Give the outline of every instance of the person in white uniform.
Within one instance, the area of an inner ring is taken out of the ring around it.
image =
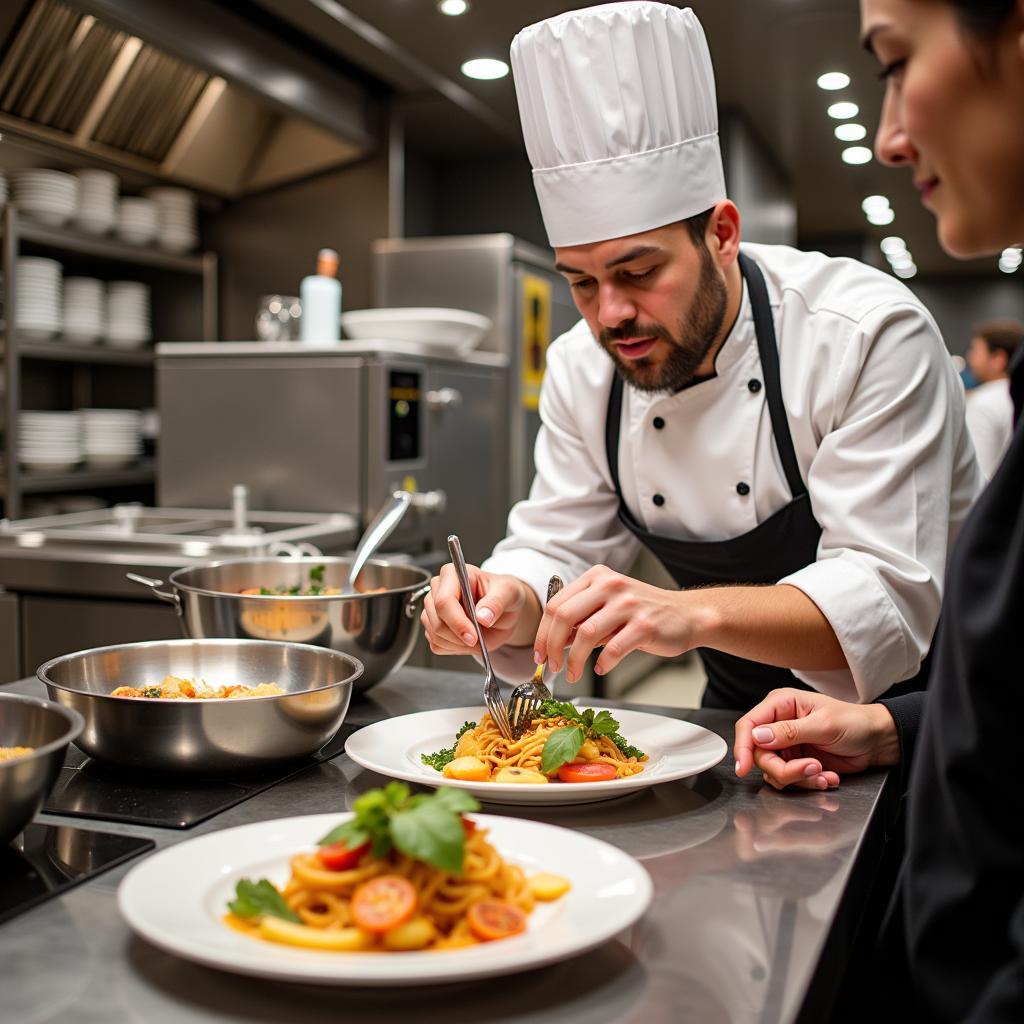
[[[583,319],[549,348],[531,494],[511,511],[507,535],[481,567],[469,569],[478,613],[498,673],[510,680],[527,676],[539,659],[576,682],[595,647],[599,675],[636,649],[668,656],[699,648],[708,676],[704,705],[748,709],[778,685],[810,687],[850,701],[870,701],[897,683],[916,684],[937,621],[948,548],[981,483],[964,424],[963,393],[933,318],[901,282],[859,263],[779,246],[741,244],[740,213],[726,194],[718,137],[714,77],[703,30],[693,12],[645,0],[591,7],[534,24],[515,36],[511,56],[526,146],[549,240]],[[476,643],[451,565],[434,579],[421,618],[434,653],[471,654]],[[682,589],[662,589],[626,577],[641,543],[656,553]],[[541,596],[554,572],[568,585],[543,609]]]
[[[1013,405],[1010,393],[1009,365],[1024,336],[1024,326],[1014,320],[996,320],[974,328],[966,357],[967,365],[979,384],[967,393],[966,421],[984,479],[991,479],[1008,449],[1013,433]]]

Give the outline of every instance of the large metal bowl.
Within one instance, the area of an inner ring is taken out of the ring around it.
[[[404,663],[414,647],[419,627],[420,602],[429,590],[430,574],[424,569],[380,559],[370,560],[359,576],[359,587],[365,591],[384,590],[353,595],[279,596],[242,595],[243,590],[262,587],[272,590],[282,587],[308,586],[310,568],[324,566],[323,586],[342,588],[346,582],[351,559],[321,556],[293,558],[256,558],[229,560],[176,570],[169,578],[170,592],[152,587],[157,595],[175,605],[187,635],[196,638],[244,638],[306,643],[324,647],[358,658],[365,669],[354,690],[361,694]]]
[[[74,742],[83,752],[99,760],[145,770],[221,774],[253,769],[314,753],[335,735],[343,720],[362,667],[356,659],[332,650],[307,645],[253,640],[191,639],[127,644],[97,648],[55,658],[36,671],[54,701],[81,714],[86,726]],[[283,695],[229,699],[176,700],[112,697],[109,693],[122,684],[141,687],[158,685],[168,675],[204,681],[210,686],[274,683],[287,692]]]
[[[0,761],[0,843],[7,843],[22,831],[40,809],[55,783],[63,764],[67,747],[83,730],[84,720],[77,712],[39,698],[15,694],[0,694],[0,747],[26,746],[34,748],[30,754],[8,761]]]

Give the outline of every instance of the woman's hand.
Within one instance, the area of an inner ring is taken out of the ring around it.
[[[484,633],[484,639],[489,649],[497,649],[505,644],[525,646],[531,643],[540,615],[540,604],[531,588],[515,576],[491,574],[471,565],[467,568],[474,597],[476,614]],[[475,629],[462,603],[459,580],[453,565],[447,564],[431,582],[431,591],[425,599],[421,619],[430,648],[436,654],[471,655],[478,645]]]
[[[736,722],[734,749],[737,776],[745,777],[754,766],[762,771],[765,781],[777,789],[793,786],[814,789],[832,788],[839,784],[841,774],[861,772],[870,767],[893,765],[899,762],[900,754],[896,724],[883,704],[856,705],[814,692],[786,688],[775,691]]]

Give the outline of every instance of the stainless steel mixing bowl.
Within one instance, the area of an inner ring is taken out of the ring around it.
[[[199,638],[248,638],[307,643],[328,648],[359,658],[365,669],[355,688],[357,694],[369,689],[406,661],[416,641],[422,599],[429,590],[430,574],[424,569],[380,559],[370,560],[360,575],[359,587],[370,592],[350,596],[336,595],[299,596],[243,595],[242,590],[261,587],[272,590],[282,587],[308,586],[310,569],[323,565],[323,586],[342,588],[346,581],[351,559],[320,556],[295,558],[255,558],[224,561],[176,570],[168,579],[170,590],[160,590],[161,581],[148,581],[155,593],[176,606],[187,636]]]
[[[252,769],[315,752],[333,737],[343,720],[362,666],[355,658],[325,648],[293,643],[230,639],[187,639],[117,645],[74,653],[51,660],[36,671],[54,701],[82,715],[86,725],[74,743],[88,755],[99,760],[146,770],[220,774]],[[204,682],[211,687],[235,684],[277,683],[284,695],[228,699],[177,700],[111,697],[110,692],[123,684],[137,687],[156,686],[168,675]]]
[[[0,693],[0,747],[34,747],[30,754],[8,761],[0,761],[0,843],[8,842],[21,832],[42,806],[60,772],[68,745],[84,729],[83,717],[75,711],[36,697]]]

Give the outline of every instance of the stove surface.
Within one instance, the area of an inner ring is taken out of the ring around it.
[[[154,847],[155,843],[151,840],[83,829],[71,826],[33,823],[9,845],[0,845],[0,924],[89,879]]]

